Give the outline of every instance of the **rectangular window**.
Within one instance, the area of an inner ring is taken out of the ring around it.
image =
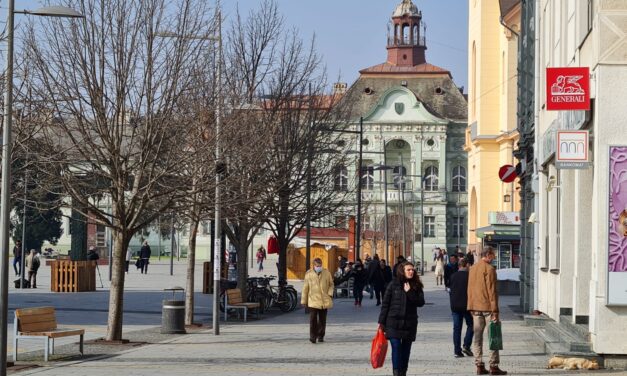
[[[361,220],[362,222],[362,231],[371,229],[371,225],[370,216],[364,215]]]
[[[374,167],[370,166],[362,166],[361,173],[361,188],[364,190],[373,190],[374,188]]]
[[[201,224],[201,235],[210,235],[210,228],[209,226],[210,222],[206,221],[202,221]]]
[[[425,223],[424,224],[424,237],[427,238],[433,238],[436,236],[435,231],[436,226],[435,223],[435,216],[425,216],[424,219]]]
[[[96,246],[99,247],[105,247],[106,245],[106,228],[104,225],[98,224],[96,226]]]
[[[465,236],[464,228],[465,226],[465,217],[461,216],[454,216],[452,225],[453,231],[453,237],[458,238],[464,238]]]

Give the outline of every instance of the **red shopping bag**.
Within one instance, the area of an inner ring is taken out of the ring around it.
[[[383,330],[381,327],[379,327],[375,336],[372,341],[371,354],[371,364],[374,369],[382,367],[384,363],[386,356],[388,344]]]

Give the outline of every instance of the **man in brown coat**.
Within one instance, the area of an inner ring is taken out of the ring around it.
[[[481,259],[474,265],[470,268],[468,284],[468,304],[467,308],[473,316],[474,321],[473,328],[474,332],[473,349],[478,375],[490,374],[491,375],[504,375],[508,373],[499,369],[499,352],[490,350],[490,372],[486,369],[482,359],[483,353],[483,336],[486,325],[487,318],[490,317],[492,321],[499,321],[499,313],[498,298],[496,288],[497,277],[495,268],[491,264],[495,257],[495,253],[493,247],[487,246],[480,253]]]

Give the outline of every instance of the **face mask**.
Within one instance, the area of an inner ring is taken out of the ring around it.
[[[314,266],[314,270],[316,273],[320,273],[322,270],[322,266]]]

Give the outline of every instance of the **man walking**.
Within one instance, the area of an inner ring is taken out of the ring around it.
[[[13,253],[14,257],[13,264],[15,275],[18,276],[21,274],[21,269],[22,249],[22,245],[20,240],[17,240],[13,249]]]
[[[30,288],[37,288],[37,284],[36,279],[37,272],[40,266],[40,261],[35,249],[31,249],[30,254],[26,257],[25,262],[25,269],[28,274],[28,280]]]
[[[445,287],[448,291],[450,288],[450,280],[453,274],[457,272],[458,270],[458,258],[456,254],[452,254],[454,255],[451,255],[449,261],[444,267],[444,281]]]
[[[499,369],[500,358],[498,350],[490,350],[490,359],[489,361],[490,369],[489,373],[486,369],[482,359],[483,355],[483,336],[486,326],[487,317],[498,323],[499,319],[498,297],[496,290],[496,269],[490,264],[495,258],[495,253],[492,247],[488,246],[483,248],[480,254],[481,259],[470,269],[467,294],[468,294],[468,303],[467,308],[472,314],[474,323],[473,327],[474,331],[473,350],[475,358],[476,372],[479,375],[489,374],[492,375],[504,375],[508,373]]]
[[[302,305],[309,308],[310,314],[310,343],[324,342],[326,324],[327,310],[333,307],[333,300],[332,300],[334,285],[332,276],[330,272],[322,267],[322,260],[316,257],[313,261],[313,269],[308,270],[305,276],[301,300]]]
[[[467,309],[468,294],[467,296],[468,284],[468,275],[467,260],[463,259],[459,261],[459,270],[450,277],[450,303],[453,319],[453,332],[454,352],[455,358],[460,358],[465,355],[470,356],[474,356],[470,348],[473,337],[473,317]],[[463,348],[461,342],[462,329],[464,320],[466,323],[466,334],[464,338]]]

